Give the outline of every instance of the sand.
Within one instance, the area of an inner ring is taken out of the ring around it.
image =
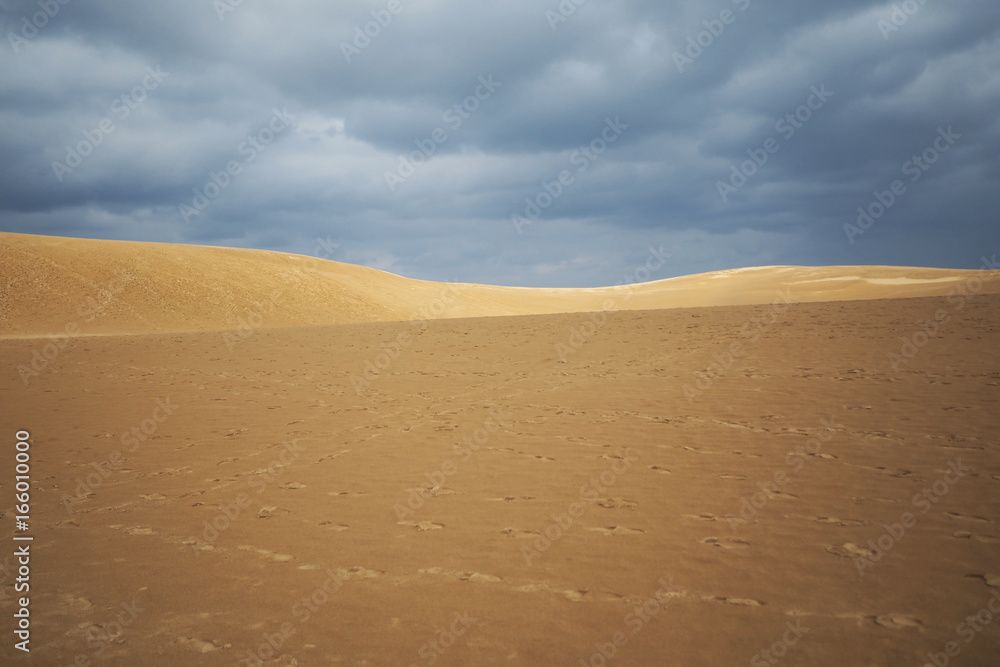
[[[299,260],[262,253],[2,235],[3,307],[1,409],[8,460],[0,485],[4,511],[0,663],[47,665],[923,665],[996,665],[1000,628],[979,611],[1000,608],[1000,413],[1000,302],[994,273],[875,267],[772,267],[683,278],[637,287],[604,312],[559,312],[593,304],[594,294],[461,286],[443,319],[387,321],[428,308],[439,285],[402,304],[399,297],[414,281],[340,264],[322,272],[325,287],[299,287],[269,324],[234,331],[225,327],[275,282],[248,278]],[[18,429],[31,431],[31,654],[14,650],[13,442]],[[240,297],[203,263],[185,282],[169,269],[201,255],[260,264],[239,279]],[[88,323],[75,307],[114,274],[117,256],[135,275]],[[705,300],[725,297],[752,302],[687,308],[700,287]],[[201,308],[191,296],[234,304],[226,314]],[[54,336],[75,316],[89,335]],[[344,297],[325,310],[310,300],[336,293]],[[497,303],[492,316],[458,316]]]
[[[249,329],[354,323],[712,306],[766,304],[776,301],[820,302],[948,295],[968,281],[986,279],[978,293],[1000,293],[999,272],[903,267],[750,267],[661,280],[649,280],[669,273],[671,258],[664,248],[650,248],[647,257],[621,277],[628,284],[591,289],[531,289],[412,280],[378,270],[311,257],[274,252],[186,245],[92,240],[0,233],[0,337],[35,336],[53,334],[124,334]]]

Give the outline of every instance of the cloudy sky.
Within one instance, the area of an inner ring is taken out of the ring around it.
[[[1000,8],[996,0],[910,0],[906,2],[763,0],[666,1],[660,0],[285,0],[185,0],[133,2],[94,0],[3,0],[4,36],[0,57],[0,230],[40,234],[236,246],[318,255],[422,279],[536,286],[593,286],[620,283],[656,249],[672,256],[653,279],[726,268],[778,264],[887,264],[973,268],[1000,250]]]

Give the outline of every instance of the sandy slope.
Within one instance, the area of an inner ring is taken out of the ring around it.
[[[946,295],[974,273],[966,271],[896,267],[766,267],[715,272],[616,288],[592,289],[531,289],[417,281],[372,269],[286,253],[184,245],[88,240],[0,233],[0,336],[69,333],[135,333],[210,330],[446,318],[770,303],[777,299],[804,302]],[[984,292],[1000,292],[1000,278],[991,279]],[[639,266],[632,273],[641,279],[649,275]],[[669,273],[668,263],[658,273]],[[650,255],[651,264],[661,261]]]
[[[0,664],[184,665],[600,665],[599,651],[621,639],[608,665],[918,665],[953,642],[960,653],[950,664],[991,667],[1000,653],[1000,623],[972,626],[966,621],[1000,595],[1000,412],[1000,296],[980,295],[957,306],[942,298],[800,304],[781,310],[750,306],[611,313],[603,320],[579,314],[259,330],[232,347],[221,332],[76,338],[43,372],[23,384],[14,370],[43,340],[0,340],[0,418],[8,442],[18,428],[31,430],[33,453],[32,655],[12,656],[12,575],[2,576]],[[933,339],[907,357],[901,345],[940,310],[948,315]],[[908,512],[916,521],[895,539],[884,537]],[[4,509],[12,496],[10,476],[0,480]],[[392,360],[376,374],[365,369],[383,356]],[[8,512],[1,539],[12,545]],[[5,548],[0,568],[13,565]],[[881,538],[885,554],[870,550]]]
[[[363,268],[273,253],[181,246],[94,242],[0,234],[0,423],[8,457],[0,477],[0,665],[295,665],[512,666],[925,665],[995,666],[1000,652],[1000,624],[980,610],[1000,610],[1000,304],[995,273],[859,267],[744,269],[640,285],[631,292],[536,290],[421,283]],[[31,655],[14,651],[14,434],[31,431]],[[232,331],[276,285],[286,286],[256,327]],[[64,330],[68,323],[101,336],[24,336]],[[127,333],[175,328],[202,329],[185,333]]]

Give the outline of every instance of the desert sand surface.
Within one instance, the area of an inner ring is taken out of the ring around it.
[[[640,285],[629,291],[544,292],[460,285],[447,313],[428,311],[445,287],[333,263],[299,282],[257,327],[236,328],[243,311],[303,260],[278,254],[1,235],[3,269],[0,410],[7,461],[0,482],[3,665],[658,665],[998,665],[1000,593],[1000,303],[995,272],[851,267],[740,270]],[[15,610],[14,443],[19,429],[31,432],[30,655],[14,649]],[[133,276],[117,293],[77,312],[120,274]],[[68,321],[94,335],[64,335]]]

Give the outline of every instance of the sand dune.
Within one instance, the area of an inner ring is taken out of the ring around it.
[[[806,302],[945,295],[976,273],[968,271],[897,267],[765,267],[721,271],[625,286],[594,289],[537,289],[429,282],[409,279],[369,268],[287,253],[186,245],[92,240],[0,233],[0,336],[63,334],[69,326],[78,334],[108,334],[224,330],[407,320],[758,304],[776,301]],[[1000,279],[990,279],[982,292],[1000,292]]]
[[[1000,301],[993,273],[861,267],[739,269],[646,284],[630,292],[519,289],[424,283],[358,267],[276,253],[1,235],[0,421],[8,447],[0,487],[4,548],[0,558],[0,664],[174,667],[347,665],[573,667],[895,665],[994,667],[1000,654],[1000,412]],[[14,441],[29,431],[30,503],[25,529],[15,528]],[[254,329],[228,331],[275,288],[285,290]],[[14,648],[15,613],[30,596],[30,655]],[[14,591],[20,574],[14,535],[30,534],[29,592]],[[37,334],[62,330],[68,321],[94,335],[52,340]]]

